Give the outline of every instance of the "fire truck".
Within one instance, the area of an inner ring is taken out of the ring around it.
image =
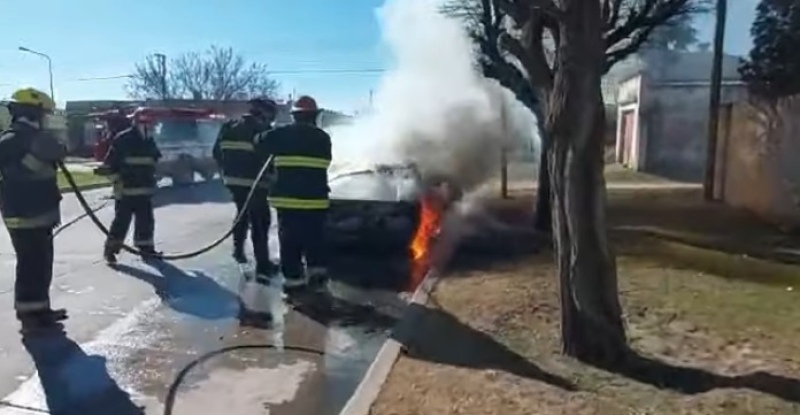
[[[170,178],[173,184],[180,185],[193,183],[197,173],[205,180],[212,180],[219,170],[212,155],[213,146],[218,133],[226,118],[223,114],[217,113],[210,109],[153,107],[148,106],[122,110],[128,114],[132,114],[140,120],[148,120],[153,129],[152,136],[163,155],[156,167],[157,178]],[[90,114],[95,120],[99,136],[95,146],[94,156],[99,162],[104,157],[113,134],[109,130],[109,118],[118,115],[120,110],[116,109],[98,113]]]

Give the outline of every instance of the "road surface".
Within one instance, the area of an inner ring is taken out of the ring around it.
[[[100,257],[104,236],[87,220],[78,221],[56,237],[56,259],[52,301],[55,307],[66,307],[70,313],[65,336],[42,336],[21,342],[13,310],[14,255],[6,232],[0,232],[0,290],[5,306],[0,309],[0,395],[0,415],[55,414],[162,414],[167,389],[178,371],[204,353],[232,345],[280,342],[323,350],[323,357],[267,349],[236,351],[219,355],[191,371],[185,384],[180,387],[173,414],[283,414],[287,415],[334,414],[344,405],[385,338],[387,328],[395,321],[403,304],[390,292],[363,289],[337,281],[333,290],[341,296],[330,313],[312,300],[288,312],[274,330],[241,327],[235,318],[238,308],[236,293],[240,273],[230,257],[230,241],[200,257],[180,262],[147,264],[124,253],[116,270],[108,267]],[[215,182],[186,188],[164,190],[156,199],[156,244],[166,252],[186,251],[212,241],[228,229],[234,212],[224,189]],[[345,283],[369,282],[378,271],[362,264],[360,270],[342,265]],[[62,212],[65,223],[82,213],[73,195],[65,195]],[[86,194],[91,205],[101,204],[109,191],[103,188]],[[114,211],[109,205],[97,214],[108,225]],[[273,226],[272,251],[277,252]]]

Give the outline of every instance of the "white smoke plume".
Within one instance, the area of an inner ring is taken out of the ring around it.
[[[429,0],[388,0],[378,11],[384,41],[394,56],[394,68],[383,77],[375,95],[373,112],[356,120],[355,125],[333,129],[335,169],[347,170],[363,168],[366,163],[416,162],[425,177],[445,177],[456,182],[467,192],[497,177],[499,172],[502,146],[515,150],[520,147],[538,148],[534,117],[508,91],[479,73],[472,44],[459,21],[442,15],[439,11],[441,1]]]

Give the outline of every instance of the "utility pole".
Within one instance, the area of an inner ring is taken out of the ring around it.
[[[722,75],[722,67],[724,51],[724,41],[726,25],[727,9],[727,0],[717,0],[716,9],[716,24],[714,41],[713,60],[710,87],[710,96],[709,100],[707,140],[708,140],[706,167],[704,182],[704,200],[709,201],[714,200],[714,189],[716,170],[718,139],[719,111],[721,97]]]
[[[509,197],[508,192],[508,150],[505,144],[509,138],[508,136],[509,132],[507,126],[507,110],[505,98],[501,96],[501,106],[500,110],[501,112],[502,134],[502,138],[501,138],[503,145],[501,149],[500,159],[501,165],[501,198],[506,199]]]
[[[157,62],[161,95],[161,100],[166,100],[168,97],[168,92],[166,79],[167,73],[166,55],[159,53],[155,53],[154,56],[157,60]]]

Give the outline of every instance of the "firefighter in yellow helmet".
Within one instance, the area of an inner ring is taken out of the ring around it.
[[[293,104],[292,115],[295,122],[259,135],[256,144],[262,159],[272,154],[276,178],[270,190],[269,201],[278,212],[278,223],[281,267],[287,291],[292,291],[311,283],[315,288],[327,286],[328,280],[323,232],[329,205],[329,191],[327,170],[331,161],[331,137],[316,125],[319,111],[316,101],[308,96],[301,96]],[[306,267],[302,267],[304,258]]]
[[[40,328],[60,327],[60,321],[67,319],[66,309],[51,309],[49,291],[53,275],[53,230],[60,222],[60,202],[62,198],[57,184],[56,163],[63,160],[67,154],[66,146],[55,137],[43,130],[43,121],[56,108],[51,96],[32,88],[25,88],[15,92],[7,104],[12,120],[10,128],[0,134],[0,212],[11,239],[16,255],[15,310],[24,330]]]

